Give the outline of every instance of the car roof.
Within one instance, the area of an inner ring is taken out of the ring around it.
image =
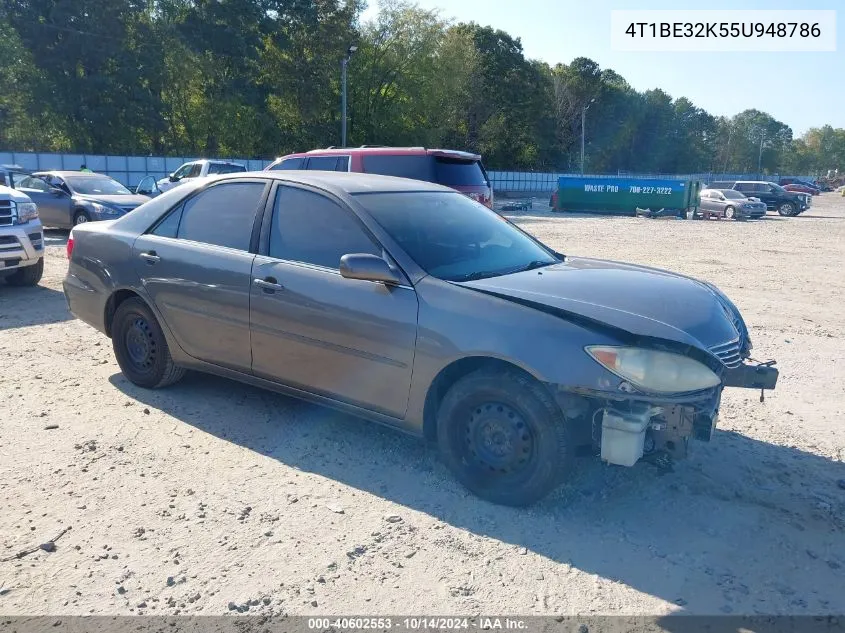
[[[278,180],[314,186],[338,194],[380,193],[387,192],[440,192],[457,193],[454,189],[429,182],[383,175],[352,172],[318,171],[267,171],[226,174],[214,177],[218,180],[247,179],[259,176],[263,178],[272,178]]]
[[[427,148],[420,146],[412,147],[362,146],[343,148],[332,147],[288,154],[279,158],[302,157],[318,155],[341,155],[364,154],[387,155],[406,155],[415,156],[428,155],[450,157],[468,160],[482,160],[480,155],[458,150],[447,149]]]
[[[85,172],[74,170],[45,170],[34,172],[32,175],[38,176],[43,175],[50,175],[62,177],[70,176],[89,177],[110,177],[106,174],[94,172]]]

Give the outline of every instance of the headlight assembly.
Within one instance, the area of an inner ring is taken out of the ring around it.
[[[642,348],[607,346],[589,346],[584,348],[594,360],[616,375],[647,391],[663,393],[682,393],[702,390],[717,386],[721,381],[719,377],[705,365],[688,357],[673,353]]]
[[[93,211],[99,214],[108,215],[119,215],[121,212],[117,209],[109,206],[94,202],[91,205]]]
[[[35,219],[38,218],[37,204],[30,202],[26,202],[24,203],[17,203],[17,223],[23,224]]]

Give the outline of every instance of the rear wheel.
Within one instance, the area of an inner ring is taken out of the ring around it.
[[[144,388],[160,388],[176,382],[183,377],[185,370],[175,364],[171,356],[164,334],[153,313],[142,300],[134,298],[125,300],[116,310],[112,326],[112,340],[114,353],[122,372],[133,383]]]
[[[33,286],[37,285],[43,276],[44,264],[43,258],[40,258],[36,264],[20,268],[6,277],[6,281],[9,285],[16,286]]]
[[[572,454],[567,425],[560,410],[542,386],[526,375],[514,371],[480,370],[461,378],[450,388],[441,404],[438,416],[438,444],[445,463],[461,483],[478,496],[494,503],[515,506],[529,505],[543,498],[560,483],[571,464]]]

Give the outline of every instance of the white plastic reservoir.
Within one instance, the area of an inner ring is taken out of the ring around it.
[[[650,419],[649,415],[622,417],[623,416],[613,411],[605,410],[603,414],[601,444],[601,459],[610,463],[629,467],[634,465],[642,456],[646,429]]]

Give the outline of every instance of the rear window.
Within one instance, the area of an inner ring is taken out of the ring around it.
[[[467,160],[436,156],[435,161],[436,177],[439,184],[450,186],[487,186],[487,180],[479,161]]]
[[[241,172],[245,172],[246,168],[242,165],[236,164],[225,164],[211,163],[209,165],[208,174],[223,174]]]

